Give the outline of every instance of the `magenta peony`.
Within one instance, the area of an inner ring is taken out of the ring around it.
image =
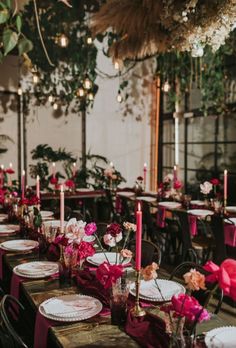
[[[63,235],[58,235],[55,239],[55,244],[59,244],[63,246],[67,246],[69,243],[69,239],[65,237],[64,233]]]
[[[95,223],[94,222],[90,222],[92,223],[87,224],[84,229],[85,230],[85,234],[88,236],[92,235],[97,231],[97,227]]]
[[[104,287],[106,289],[110,288],[117,280],[117,279],[121,277],[123,273],[123,269],[122,265],[111,265],[106,261],[105,261],[97,268],[96,275],[97,278]]]
[[[78,261],[84,260],[85,259],[89,256],[93,256],[95,254],[95,250],[91,243],[83,241],[78,244]]]
[[[115,237],[122,232],[122,229],[120,225],[116,223],[111,223],[111,224],[107,226],[107,230],[106,233],[111,235],[111,236]]]

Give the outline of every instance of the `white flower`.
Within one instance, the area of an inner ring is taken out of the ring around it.
[[[81,241],[85,234],[85,230],[84,229],[87,223],[81,220],[78,221],[74,218],[73,218],[69,220],[66,226],[65,231],[68,238],[75,240]]]
[[[136,232],[136,224],[135,224],[128,222],[124,222],[123,225],[126,230],[128,230]]]
[[[173,181],[174,177],[173,174],[170,173],[168,174],[164,177],[164,183],[168,183]]]
[[[120,233],[115,236],[117,237],[113,237],[111,234],[107,233],[104,235],[103,239],[105,244],[109,246],[110,247],[115,247],[117,243],[121,241],[122,239],[122,232],[120,232]]]
[[[206,181],[202,184],[200,184],[200,192],[204,194],[205,195],[209,194],[213,187],[213,186],[210,182]]]

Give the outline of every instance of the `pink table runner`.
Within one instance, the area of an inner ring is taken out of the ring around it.
[[[0,279],[4,278],[3,277],[3,257],[6,253],[6,251],[0,248]]]
[[[231,224],[227,224],[227,222],[224,227],[225,240],[225,244],[230,245],[228,246],[236,247],[236,226]]]

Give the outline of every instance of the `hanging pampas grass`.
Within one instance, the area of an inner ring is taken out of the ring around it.
[[[168,0],[108,0],[92,18],[91,23],[91,28],[94,34],[102,33],[111,30],[118,35],[118,39],[114,42],[110,48],[110,54],[114,60],[119,60],[141,58],[161,52],[165,52],[173,49],[181,51],[186,50],[191,50],[195,43],[199,41],[202,45],[209,44],[216,49],[222,44],[232,28],[235,21],[236,5],[236,0],[182,0],[178,1]]]

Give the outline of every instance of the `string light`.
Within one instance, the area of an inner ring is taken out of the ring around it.
[[[94,100],[94,96],[93,93],[89,93],[88,95],[88,99],[91,101]]]
[[[36,84],[39,82],[39,77],[38,73],[33,73],[33,78],[32,76],[33,80],[33,83]]]
[[[119,70],[120,67],[118,62],[116,61],[114,64],[114,66],[115,70]]]
[[[53,105],[53,109],[56,110],[58,109],[58,104],[55,102]]]
[[[168,81],[165,81],[164,85],[163,86],[163,91],[164,93],[168,93],[171,88],[171,87]]]
[[[20,97],[23,93],[21,86],[21,84],[19,84],[17,92],[17,93]]]
[[[84,81],[84,85],[83,83],[85,89],[89,90],[90,88],[91,90],[92,84],[92,83],[87,76]]]
[[[117,100],[120,104],[123,100],[123,98],[119,89],[117,96]]]
[[[54,99],[52,95],[49,95],[48,100],[51,104],[52,103]]]
[[[83,88],[79,88],[77,91],[77,96],[80,97],[84,97],[85,93],[85,92]]]
[[[88,37],[87,40],[87,44],[91,45],[93,42],[92,38],[90,37]]]
[[[69,40],[67,36],[63,34],[61,34],[57,40],[57,41],[59,45],[60,46],[64,48],[68,46]]]

